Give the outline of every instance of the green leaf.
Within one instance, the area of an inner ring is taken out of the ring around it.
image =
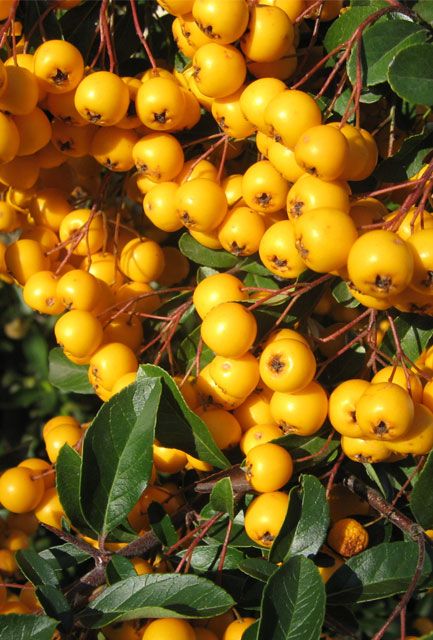
[[[244,279],[244,283],[245,287],[255,287],[279,290],[279,285],[270,277],[259,275],[252,273],[248,273]]]
[[[252,256],[250,256],[238,262],[237,267],[242,271],[246,272],[251,275],[260,276],[267,279],[272,279],[273,275],[264,265]],[[270,281],[278,288],[274,280]],[[275,288],[271,286],[270,288]]]
[[[22,549],[16,552],[16,559],[21,571],[28,580],[35,586],[46,584],[56,586],[60,583],[54,570],[47,561],[40,557],[40,555],[35,551],[31,549]]]
[[[427,345],[429,340],[433,335],[433,329],[431,320],[427,316],[403,313],[394,319],[397,334],[400,340],[403,351],[407,357],[414,361],[418,358]],[[395,346],[391,329],[389,329],[385,335],[381,347],[382,350],[389,355],[393,356],[395,353]]]
[[[128,578],[136,576],[137,574],[131,561],[123,556],[114,554],[107,565],[106,570],[107,584],[112,585]]]
[[[165,574],[152,574],[129,578],[109,587],[92,601],[79,615],[79,619],[84,626],[92,628],[99,628],[117,621],[141,618],[159,618],[163,617],[188,618],[208,618],[222,614],[234,605],[232,598],[222,589],[207,579],[191,575]]]
[[[177,359],[181,361],[186,372],[196,359],[197,351],[201,335],[201,325],[199,325],[185,338],[182,341],[176,355]],[[214,354],[212,350],[204,344],[202,344],[202,348],[200,356],[200,367],[202,368],[208,364],[214,358]]]
[[[88,366],[75,364],[69,360],[64,354],[62,349],[57,347],[51,350],[49,354],[49,380],[51,384],[65,392],[72,392],[80,394],[94,394],[94,390],[88,379]]]
[[[229,539],[229,544],[237,548],[242,548],[257,547],[245,532],[243,512],[240,511],[234,518],[232,528]],[[216,541],[222,543],[224,543],[226,535],[229,518],[228,517],[221,517],[218,521],[209,531],[207,535],[207,541]]]
[[[349,308],[353,308],[358,307],[360,303],[353,297],[348,287],[347,283],[343,279],[332,288],[332,295],[337,302]]]
[[[176,543],[178,539],[178,535],[169,515],[165,511],[163,507],[158,502],[154,502],[149,505],[148,512],[149,521],[152,529],[155,534],[164,546],[169,547]]]
[[[394,59],[389,68],[388,75],[388,81],[395,93],[405,100],[413,104],[425,105],[429,106],[433,105],[433,44],[418,44],[407,48],[400,52]]]
[[[35,594],[47,614],[51,617],[59,621],[63,630],[68,631],[72,628],[73,620],[73,614],[70,606],[60,589],[50,585],[40,585],[35,589]]]
[[[56,571],[61,571],[70,567],[74,567],[87,561],[92,557],[71,543],[66,543],[61,545],[51,547],[39,553],[39,556],[44,560]]]
[[[201,265],[217,268],[231,268],[237,264],[238,258],[227,252],[222,250],[213,250],[205,247],[198,242],[188,233],[184,233],[179,240],[179,248],[182,254],[194,262]]]
[[[425,42],[429,37],[428,31],[416,23],[405,20],[394,20],[375,23],[364,32],[362,39],[362,65],[363,85],[372,86],[379,84],[387,80],[388,67],[398,53],[409,46]],[[356,80],[357,48],[355,45],[352,51],[347,67],[350,80],[354,84]]]
[[[308,436],[299,436],[292,434],[286,435],[272,441],[290,451],[295,462],[298,458],[302,458],[314,455],[312,459],[301,462],[296,462],[296,467],[298,471],[312,466],[316,467],[319,462],[329,458],[336,450],[339,446],[339,442],[338,438],[333,438],[321,455],[317,455],[324,447],[327,441],[328,435],[325,431]]]
[[[419,524],[425,529],[429,529],[433,528],[433,493],[431,489],[433,481],[433,452],[430,452],[423,468],[417,477],[416,483],[410,495],[409,503],[412,513]]]
[[[88,429],[84,440],[81,477],[81,503],[84,515],[89,524],[100,534],[107,534],[122,522],[137,501],[147,485],[152,469],[152,452],[158,408],[161,398],[162,387],[159,378],[139,377],[135,383],[127,387],[104,404]]]
[[[431,0],[419,0],[412,8],[423,20],[433,26],[433,5]]]
[[[54,620],[46,616],[18,614],[11,614],[6,616],[0,616],[0,640],[35,640],[51,640],[54,632],[58,624],[58,620]]]
[[[177,448],[200,459],[220,468],[227,468],[230,464],[213,439],[206,425],[187,405],[177,385],[171,376],[163,369],[154,365],[142,365],[139,370],[138,379],[151,380],[160,379],[162,383],[162,396],[158,412],[155,436],[162,446]]]
[[[260,621],[258,620],[249,627],[247,629],[243,634],[242,636],[242,640],[258,640],[258,634]]]
[[[223,478],[217,482],[213,488],[210,497],[210,505],[216,512],[220,511],[227,514],[232,521],[234,517],[234,496],[232,484],[230,478]]]
[[[263,558],[247,558],[239,563],[239,570],[253,578],[260,581],[265,582],[270,578],[277,569],[275,565],[268,561]]]
[[[222,545],[210,544],[212,545],[199,545],[194,551],[191,557],[191,565],[195,571],[205,573],[216,571],[219,565],[221,554],[223,549]],[[238,549],[228,545],[226,552],[223,569],[227,571],[232,570],[237,570],[245,555]],[[185,551],[178,555],[183,556],[188,551]]]
[[[258,636],[267,640],[319,640],[325,612],[325,590],[323,581],[314,563],[307,558],[299,556],[292,558],[271,576],[264,590]]]
[[[351,558],[331,576],[326,585],[329,604],[341,605],[366,602],[389,597],[405,592],[414,574],[418,558],[418,546],[412,542],[392,542],[377,545]],[[427,577],[431,569],[431,561],[427,555],[422,576]]]
[[[388,182],[393,182],[404,181],[412,177],[419,172],[427,155],[433,150],[433,123],[427,123],[422,132],[404,138],[403,143],[397,153],[391,157],[386,159],[380,164],[375,173],[378,179]]]
[[[386,0],[376,0],[363,6],[351,7],[345,12],[341,14],[335,21],[333,21],[327,32],[323,42],[326,49],[329,52],[339,45],[343,43],[350,38],[357,27],[370,15],[374,13],[381,8],[387,6]]]
[[[319,550],[325,540],[330,520],[329,509],[324,488],[318,479],[311,475],[302,475],[301,480],[301,487],[292,489],[290,493],[290,502],[295,501],[294,507],[289,507],[284,524],[271,549],[270,560],[275,563],[285,560],[295,555],[314,556]],[[297,500],[294,493],[298,493]]]
[[[81,487],[82,459],[79,453],[67,444],[65,444],[60,451],[56,464],[56,484],[59,498],[66,515],[70,521],[80,532],[95,537],[96,531],[89,524],[84,515],[80,498],[81,492]]]

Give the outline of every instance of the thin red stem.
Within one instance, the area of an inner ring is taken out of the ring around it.
[[[132,13],[135,30],[137,35],[145,50],[148,57],[153,70],[157,70],[157,66],[154,58],[140,25],[137,13],[136,0],[130,0],[130,4]]]

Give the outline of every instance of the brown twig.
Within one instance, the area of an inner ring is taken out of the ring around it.
[[[421,577],[425,559],[425,546],[427,539],[421,526],[414,522],[390,504],[386,502],[382,496],[374,489],[366,485],[352,474],[346,474],[343,479],[343,483],[350,491],[366,501],[375,510],[396,526],[418,544],[418,558],[414,574],[405,593],[386,621],[371,640],[381,640],[381,639],[391,624],[400,613],[408,604],[414,592]]]

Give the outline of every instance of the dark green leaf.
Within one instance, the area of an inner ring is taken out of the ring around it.
[[[80,3],[80,5],[66,12],[60,21],[64,34],[66,40],[79,48],[86,60],[89,56],[89,52],[95,40],[95,30],[98,23],[99,12],[96,4],[92,0]]]
[[[112,585],[126,579],[127,578],[136,576],[137,574],[132,563],[126,557],[114,554],[107,565],[106,570],[106,575],[108,584]]]
[[[425,42],[429,36],[428,31],[416,23],[406,20],[394,20],[390,21],[380,22],[374,24],[364,32],[362,40],[362,51],[363,85],[372,86],[379,84],[387,80],[388,67],[398,53],[409,46]],[[352,51],[348,64],[349,77],[352,83],[356,81],[357,47],[355,46]]]
[[[315,456],[309,460],[296,463],[298,471],[312,466],[317,466],[318,462],[328,459],[336,450],[339,446],[339,442],[338,438],[334,438],[330,443],[327,444],[328,434],[324,431],[310,436],[298,436],[293,434],[289,434],[275,440],[274,442],[287,449],[291,454],[295,461],[299,458],[303,458],[313,455]],[[322,454],[318,455],[316,454],[323,450]]]
[[[94,536],[96,532],[89,524],[84,515],[80,498],[81,490],[81,480],[82,459],[78,452],[66,443],[62,448],[59,454],[56,465],[56,483],[60,501],[67,517],[74,526],[82,533],[89,535]]]
[[[15,614],[9,615],[0,616],[0,640],[52,640],[52,636],[59,622],[46,616]]]
[[[255,287],[269,289],[273,289],[278,290],[279,286],[272,278],[259,275],[252,273],[248,273],[244,279],[244,283],[245,287]]]
[[[375,174],[380,180],[392,182],[404,181],[412,177],[419,172],[426,157],[433,148],[433,123],[427,123],[422,132],[404,138],[403,143],[397,153],[383,161],[376,170]]]
[[[362,6],[352,7],[348,10],[340,15],[331,25],[328,30],[324,39],[324,45],[327,51],[329,52],[339,45],[343,43],[350,38],[357,27],[369,16],[381,8],[387,5],[386,1],[376,0]]]
[[[210,502],[211,506],[216,512],[221,511],[224,513],[228,514],[231,521],[234,517],[234,496],[232,484],[230,478],[223,478],[217,482],[213,488],[210,497]]]
[[[332,289],[332,294],[335,300],[346,307],[353,308],[359,306],[360,303],[353,297],[350,291],[346,282],[342,280],[335,285]]]
[[[411,493],[409,502],[411,510],[417,521],[425,529],[429,529],[433,528],[433,493],[431,489],[433,481],[433,451],[428,456],[426,463],[417,477],[416,483]]]
[[[181,343],[176,355],[183,365],[185,370],[188,370],[191,365],[196,359],[198,346],[201,335],[201,326],[197,326]],[[214,358],[214,354],[212,350],[204,344],[202,344],[202,349],[200,355],[200,367],[202,368],[208,364]]]
[[[412,542],[392,542],[377,545],[351,558],[331,576],[326,586],[329,604],[340,605],[365,602],[388,597],[405,592],[413,576],[416,567],[418,556],[418,546]],[[424,577],[428,576],[431,569],[431,560],[427,555],[423,573]]]
[[[56,571],[61,571],[68,568],[76,566],[89,560],[91,556],[70,543],[64,543],[66,544],[51,547],[39,553],[39,556],[44,560]]]
[[[250,256],[239,262],[237,266],[241,271],[245,271],[249,274],[257,276],[262,276],[263,278],[272,279],[272,273],[260,262],[253,257],[255,256]],[[275,284],[273,280],[270,281]],[[271,286],[270,288],[275,288]]]
[[[379,464],[373,465],[369,463],[364,464],[364,468],[368,476],[377,487],[382,494],[386,500],[392,500],[393,494],[393,488],[389,480],[388,474],[384,468]]]
[[[400,52],[394,59],[389,68],[388,75],[388,81],[395,93],[405,100],[413,104],[417,104],[430,106],[433,105],[433,44],[419,44],[407,48]]]
[[[323,581],[314,563],[307,558],[299,556],[292,558],[273,574],[269,580],[264,590],[258,636],[267,640],[319,640],[325,612],[325,590]]]
[[[232,529],[230,535],[229,544],[237,548],[245,548],[257,546],[252,541],[245,532],[243,511],[239,511],[236,515],[233,521]],[[218,521],[209,531],[207,537],[209,541],[213,540],[223,544],[226,537],[227,528],[229,520],[228,516],[225,517],[221,517]]]
[[[88,366],[75,364],[69,360],[64,354],[62,348],[53,348],[49,354],[49,380],[51,384],[65,392],[73,392],[81,394],[94,394],[94,389],[90,384],[88,378]]]
[[[258,636],[259,626],[260,621],[258,619],[257,621],[247,628],[247,630],[243,633],[242,640],[258,640]]]
[[[119,620],[127,620],[141,618],[182,617],[189,618],[204,618],[213,617],[223,613],[234,605],[232,598],[222,589],[206,579],[192,575],[162,574],[135,576],[109,587],[91,602],[87,608],[82,611],[79,617],[84,626],[92,628],[98,628]]]
[[[291,491],[290,500],[294,500],[294,491],[299,491],[300,495],[298,504],[294,511],[301,509],[293,529],[293,514],[289,507],[287,518],[289,525],[282,528],[286,533],[280,532],[275,541],[272,548],[270,558],[272,562],[283,561],[293,555],[314,556],[319,550],[326,538],[330,517],[328,504],[324,488],[318,479],[311,475],[302,475],[301,480],[301,487]]]
[[[194,551],[191,558],[191,565],[195,571],[204,573],[216,571],[219,566],[219,564],[223,547],[220,545],[211,544],[213,545],[199,545]],[[243,553],[234,547],[228,545],[226,552],[224,563],[224,570],[237,570],[239,566],[239,563],[243,561],[244,557]],[[187,551],[180,553],[179,555],[183,556]]]
[[[267,582],[270,577],[278,569],[275,565],[268,561],[263,558],[247,558],[239,563],[239,569],[244,573],[255,579],[263,582]]]
[[[50,585],[42,585],[37,587],[35,593],[43,608],[48,615],[60,622],[63,630],[67,631],[71,629],[73,622],[73,615],[69,604],[60,589]]]
[[[148,511],[148,515],[150,524],[153,531],[164,546],[169,547],[176,543],[178,539],[178,535],[169,515],[165,511],[163,506],[156,502],[150,504]]]
[[[394,321],[397,333],[400,340],[402,348],[406,356],[413,361],[417,359],[426,346],[433,334],[432,320],[425,316],[419,315],[401,313]],[[385,335],[382,343],[381,348],[387,354],[393,356],[395,353],[395,346],[391,329],[389,329]]]
[[[184,233],[179,240],[179,248],[183,255],[198,264],[210,267],[221,268],[231,268],[237,264],[238,258],[227,252],[222,250],[214,250],[206,248],[198,242],[188,233]]]
[[[21,570],[21,571],[32,584],[37,586],[39,585],[48,584],[54,586],[58,586],[58,579],[54,570],[47,561],[41,558],[37,552],[31,549],[21,549],[16,554],[16,559]]]
[[[177,448],[186,452],[217,467],[224,468],[229,467],[229,462],[214,441],[206,425],[187,405],[177,385],[171,376],[162,368],[152,365],[141,365],[139,372],[138,379],[148,380],[161,379],[162,383],[162,396],[158,412],[155,436],[162,446]]]
[[[159,378],[138,377],[136,383],[127,387],[104,404],[88,429],[84,440],[81,482],[81,504],[86,519],[97,532],[103,534],[108,533],[121,523],[138,500],[142,492],[146,487],[151,474],[152,464],[152,449],[155,436],[155,429],[162,388]]]

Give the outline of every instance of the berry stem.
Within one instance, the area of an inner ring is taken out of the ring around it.
[[[154,58],[143,32],[140,25],[137,13],[136,0],[130,0],[130,5],[132,13],[135,30],[137,35],[145,50],[153,70],[157,70],[157,66]]]

